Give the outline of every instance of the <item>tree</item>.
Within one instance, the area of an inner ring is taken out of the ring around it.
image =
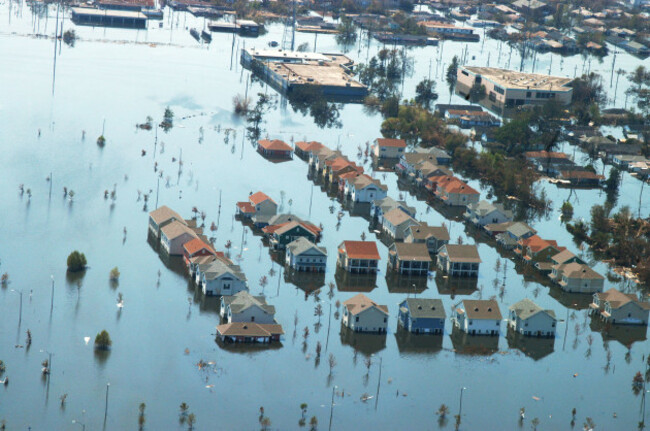
[[[194,413],[189,413],[189,414],[187,417],[188,430],[191,431],[194,429],[194,425],[196,422],[196,417]]]
[[[74,28],[63,33],[63,40],[65,44],[71,47],[74,47],[77,37]]]
[[[334,355],[331,352],[328,359],[330,374],[331,376],[334,367],[336,366],[337,362]]]
[[[165,109],[163,117],[163,120],[160,124],[161,129],[162,128],[164,132],[168,132],[173,127],[174,113],[168,105]]]
[[[259,140],[262,131],[261,126],[263,122],[265,114],[275,107],[274,99],[263,93],[258,93],[258,99],[253,109],[249,110],[246,119],[248,124],[247,129],[247,136],[251,141],[256,142]]]
[[[318,427],[318,420],[316,416],[312,416],[312,417],[310,420],[310,431],[316,431]]]
[[[108,350],[112,344],[112,341],[109,334],[106,330],[102,330],[101,332],[96,335],[95,342],[95,348],[99,350]]]
[[[109,276],[109,280],[113,282],[117,282],[119,280],[120,274],[118,267],[115,267],[110,271]]]
[[[139,430],[141,431],[144,429],[144,425],[146,421],[145,414],[146,405],[143,401],[139,406],[139,416],[138,420]]]
[[[436,100],[438,98],[438,94],[434,91],[435,89],[435,81],[428,79],[424,79],[418,83],[416,87],[416,93],[415,102],[424,108],[429,109],[432,101]]]
[[[86,268],[87,262],[85,255],[76,250],[68,256],[67,261],[67,267],[68,271],[73,272],[78,272],[83,270]]]
[[[565,220],[569,220],[572,218],[574,210],[572,205],[569,201],[565,201],[562,205],[561,209],[562,215],[562,219]]]
[[[446,80],[451,90],[456,85],[459,62],[458,56],[454,56],[450,64],[447,69]]]
[[[609,175],[605,183],[605,186],[608,193],[617,193],[620,185],[621,179],[621,175],[620,170],[615,167],[613,167],[610,171]]]
[[[356,28],[352,20],[348,18],[344,18],[338,26],[337,29],[338,33],[336,36],[336,40],[338,44],[345,46],[349,46],[355,43],[357,38]]]
[[[536,431],[538,426],[540,422],[539,418],[535,417],[531,422],[531,426],[533,430],[534,431]]]
[[[469,99],[471,103],[477,103],[484,98],[485,98],[486,94],[486,88],[484,85],[480,84],[476,81],[470,89],[469,95]]]
[[[643,66],[639,66],[632,72],[630,72],[629,77],[630,82],[634,84],[634,86],[628,89],[627,93],[632,96],[637,103],[637,106],[645,116],[650,112],[650,70],[648,70]]]
[[[180,411],[179,418],[179,423],[184,424],[188,417],[188,413],[189,407],[187,403],[183,402],[182,402],[179,407]]]

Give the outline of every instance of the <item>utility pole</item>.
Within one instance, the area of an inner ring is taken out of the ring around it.
[[[104,424],[106,423],[107,417],[108,399],[109,393],[110,383],[107,383],[106,387],[105,406]]]
[[[54,277],[55,276],[51,275],[51,282],[52,280],[51,287],[51,314],[53,310],[53,305],[54,287]]]

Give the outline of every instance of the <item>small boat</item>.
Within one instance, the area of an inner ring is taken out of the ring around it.
[[[270,41],[269,43],[268,41],[268,46],[273,47],[277,47],[279,45],[277,41]]]
[[[200,39],[200,35],[198,31],[196,29],[192,28],[191,30],[190,28],[190,33],[192,37],[196,39],[198,42]]]
[[[209,43],[212,41],[212,37],[209,31],[203,30],[201,34],[202,39]]]

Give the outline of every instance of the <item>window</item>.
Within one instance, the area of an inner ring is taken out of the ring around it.
[[[469,76],[468,72],[464,70],[462,70],[461,73],[466,76]]]
[[[532,94],[529,90],[526,94],[526,98],[531,98],[531,94]]]
[[[255,320],[255,316],[251,316],[251,322],[254,322]]]
[[[505,93],[504,89],[500,87],[495,85],[494,87],[494,91],[499,94],[504,95]]]
[[[384,321],[385,324],[387,322],[387,318],[385,316]]]
[[[359,317],[358,316],[355,318],[355,322],[359,322]]]
[[[473,323],[473,322],[471,319],[469,322],[469,325],[472,325]]]

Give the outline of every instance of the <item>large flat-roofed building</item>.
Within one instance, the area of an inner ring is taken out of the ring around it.
[[[315,86],[320,88],[325,96],[360,97],[367,95],[367,87],[351,77],[350,67],[355,63],[349,58],[341,54],[326,54],[279,50],[267,50],[243,49],[241,55],[241,62],[243,66],[250,69],[281,92],[288,93],[293,89],[303,86]]]
[[[72,21],[78,25],[103,26],[133,28],[145,28],[147,18],[142,12],[125,10],[115,10],[88,8],[82,8],[72,7]]]
[[[456,91],[463,96],[467,96],[475,83],[485,86],[485,97],[479,102],[485,107],[501,114],[506,110],[524,105],[543,104],[550,100],[554,100],[563,105],[568,105],[572,98],[572,89],[569,85],[574,79],[540,74],[526,73],[503,69],[483,67],[459,66],[457,74],[457,82]]]

